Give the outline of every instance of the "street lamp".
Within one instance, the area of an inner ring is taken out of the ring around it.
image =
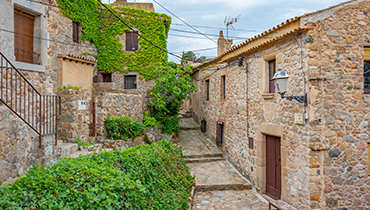
[[[299,102],[307,104],[307,93],[303,96],[285,96],[285,94],[287,91],[288,87],[288,83],[289,75],[285,72],[281,71],[283,70],[279,68],[277,73],[275,73],[272,79],[273,81],[274,79],[275,88],[282,98],[286,98],[286,99],[291,101],[294,99]]]

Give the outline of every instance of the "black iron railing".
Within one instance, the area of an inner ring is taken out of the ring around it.
[[[61,101],[59,96],[55,95],[41,95],[29,81],[23,76],[21,72],[17,70],[0,51],[0,101],[5,105],[16,115],[35,131],[40,137],[40,148],[42,145],[42,136],[46,135],[55,134],[55,144],[57,144],[57,134],[58,118],[61,113]]]
[[[23,49],[15,48],[15,53],[16,61],[24,62],[34,64],[38,64],[38,66],[41,62],[40,61],[40,54],[39,54],[35,52]]]

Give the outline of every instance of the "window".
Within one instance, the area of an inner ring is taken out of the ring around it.
[[[221,76],[221,99],[226,99],[226,79],[225,75],[223,76]]]
[[[34,34],[34,25],[35,17],[28,14],[22,12],[18,10],[14,10],[14,27],[15,35],[14,34],[15,41],[15,55],[16,61],[24,62],[33,64],[35,60],[37,60],[36,56],[40,56],[38,54],[34,52],[34,42],[33,38]]]
[[[112,81],[112,73],[102,73],[103,83],[111,83]]]
[[[133,76],[129,75],[131,76],[124,76],[125,89],[137,89],[136,80],[136,75],[131,75]]]
[[[269,69],[268,67],[269,73],[269,93],[275,93],[275,88],[274,81],[272,79],[276,71],[276,60],[273,60],[269,61]]]
[[[127,31],[126,34],[126,51],[134,51],[138,50],[138,34],[134,32]]]
[[[364,94],[370,94],[370,47],[364,49],[364,80]]]
[[[78,43],[80,43],[80,32],[79,27],[80,29],[80,24],[77,22],[73,21],[73,42]]]
[[[250,137],[249,138],[249,149],[254,149],[254,139]]]
[[[201,123],[201,131],[206,132],[207,122],[206,120],[202,120]],[[195,116],[195,113],[194,114]]]
[[[205,86],[206,101],[207,100],[209,100],[209,80],[206,80],[205,83],[206,88]]]

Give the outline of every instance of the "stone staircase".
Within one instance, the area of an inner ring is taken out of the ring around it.
[[[63,142],[62,140],[58,140],[58,145],[62,146],[61,147],[61,157],[66,157],[72,154],[77,152],[78,150],[78,144],[72,143]]]
[[[191,174],[195,177],[194,189],[192,192],[192,198],[189,202],[190,206],[189,210],[194,209],[207,210],[211,209],[215,210],[228,209],[268,209],[268,204],[260,195],[252,190],[252,184],[246,179],[225,159],[222,151],[200,130],[198,125],[190,118],[182,118],[179,125],[182,129],[180,133],[179,143],[182,147],[183,155],[185,161],[190,169]]]
[[[201,192],[225,190],[246,190],[252,188],[251,184],[239,174],[237,170],[229,163],[224,158],[222,151],[201,132],[199,129],[196,129],[181,131],[180,136],[180,145],[182,146],[184,159],[190,169],[191,174],[195,176],[195,192],[203,191]]]

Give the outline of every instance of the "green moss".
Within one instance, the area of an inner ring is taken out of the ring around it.
[[[57,0],[63,14],[74,21],[79,22],[82,27],[82,41],[88,40],[97,47],[98,54],[95,56],[98,62],[96,67],[100,70],[103,70],[109,73],[120,71],[126,73],[129,71],[136,71],[144,76],[146,80],[153,79],[157,76],[152,72],[159,62],[167,62],[167,54],[144,40],[138,36],[140,48],[135,52],[130,52],[126,53],[122,51],[122,45],[119,40],[118,35],[122,35],[126,31],[131,30],[117,19],[96,0]],[[144,10],[125,7],[118,7],[107,5],[110,9],[131,27],[138,30],[141,35],[156,45],[164,49],[168,48],[166,43],[170,26],[171,19],[168,15],[150,12]]]
[[[71,90],[69,89],[74,90],[79,90],[83,87],[79,86],[74,86],[68,85],[70,86],[66,86],[60,87],[58,89],[59,91],[66,90]]]

